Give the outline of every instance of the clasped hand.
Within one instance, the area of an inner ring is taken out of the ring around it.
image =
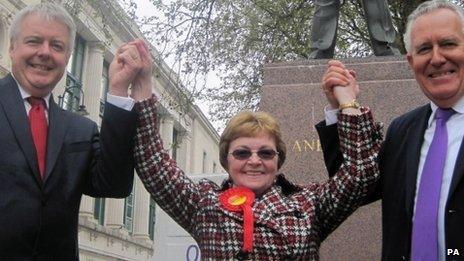
[[[150,97],[152,93],[152,75],[153,61],[147,43],[140,39],[136,39],[119,47],[109,68],[109,93],[113,95],[126,97],[128,96],[129,86],[131,86],[130,91],[130,95],[134,100],[139,101]]]
[[[346,69],[343,63],[339,61],[335,60],[328,61],[328,67],[322,78],[322,88],[330,105],[332,109],[338,108],[340,104],[347,103],[352,101],[358,97],[359,91],[359,87],[356,80],[356,74],[354,70],[350,70]]]

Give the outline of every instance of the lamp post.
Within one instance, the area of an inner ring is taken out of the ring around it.
[[[89,115],[84,104],[84,93],[80,85],[69,85],[71,86],[66,86],[64,91],[63,94],[58,96],[58,104],[61,108],[66,109],[74,109],[74,111],[78,114],[82,116],[86,116]],[[74,108],[74,102],[75,98],[78,102],[77,108]],[[75,91],[78,90],[80,95],[76,95]],[[67,108],[64,107],[66,106]]]

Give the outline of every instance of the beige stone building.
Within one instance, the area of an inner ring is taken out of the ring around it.
[[[53,92],[55,100],[67,109],[78,110],[84,106],[89,118],[100,123],[102,109],[104,105],[108,86],[108,67],[118,46],[123,43],[142,36],[136,25],[126,16],[116,0],[97,1],[85,0],[55,0],[64,4],[74,16],[78,29],[74,51],[68,66],[67,74]],[[81,261],[97,260],[152,260],[156,243],[160,243],[153,240],[159,210],[136,176],[132,195],[125,199],[96,199],[84,196],[81,202],[79,222],[79,242]],[[177,98],[182,90],[175,75],[165,63],[157,59],[154,72],[154,92],[162,99],[160,113],[160,129],[161,135],[171,154],[189,175],[224,172],[219,163],[218,154],[218,134],[197,106],[190,104],[183,104]],[[8,54],[9,40],[8,29],[13,15],[27,5],[42,2],[38,0],[0,0],[0,76],[6,75],[10,69],[10,62]],[[88,3],[104,3],[104,8],[97,8]],[[160,57],[153,48],[153,57]],[[157,223],[157,228],[164,225]]]

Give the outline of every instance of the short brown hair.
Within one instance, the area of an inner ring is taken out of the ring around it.
[[[282,137],[278,123],[270,114],[261,111],[257,112],[246,111],[242,111],[230,119],[226,127],[221,136],[219,144],[219,155],[221,164],[227,171],[228,167],[227,156],[228,156],[230,143],[234,140],[241,137],[253,137],[263,132],[267,133],[274,139],[278,153],[278,170],[283,164],[286,157],[286,146],[282,139]]]

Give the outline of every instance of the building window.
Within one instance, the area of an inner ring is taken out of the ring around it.
[[[206,173],[207,156],[207,154],[204,150],[203,154],[202,165],[202,172],[205,173]]]
[[[124,211],[124,216],[123,220],[124,226],[131,235],[133,231],[133,226],[134,206],[135,199],[134,192],[134,186],[131,193],[128,197],[125,198]]]
[[[107,94],[109,86],[109,63],[106,61],[104,61],[103,68],[101,86],[100,106],[99,113],[101,118],[103,115],[105,103],[107,98]]]
[[[213,162],[213,173],[217,173],[217,163],[215,162]]]
[[[149,216],[149,236],[151,240],[154,240],[155,225],[156,219],[156,204],[154,199],[152,198],[154,197],[150,197]]]
[[[66,89],[64,94],[62,107],[67,110],[76,111],[78,110],[79,103],[82,90],[82,74],[84,63],[85,46],[86,44],[84,39],[77,34],[75,41],[75,45],[74,50],[70,58],[70,62],[68,64],[67,70],[66,85]]]
[[[103,225],[104,225],[105,207],[105,199],[103,198],[95,198],[94,211],[94,217],[98,222],[98,224]]]
[[[177,129],[173,128],[173,132],[172,149],[172,158],[177,161],[177,150],[179,146],[178,137],[178,133]]]
[[[79,35],[76,35],[74,49],[69,61],[67,69],[68,73],[72,74],[76,79],[81,80],[82,80],[82,76],[84,60],[84,56],[86,43],[84,39]]]

